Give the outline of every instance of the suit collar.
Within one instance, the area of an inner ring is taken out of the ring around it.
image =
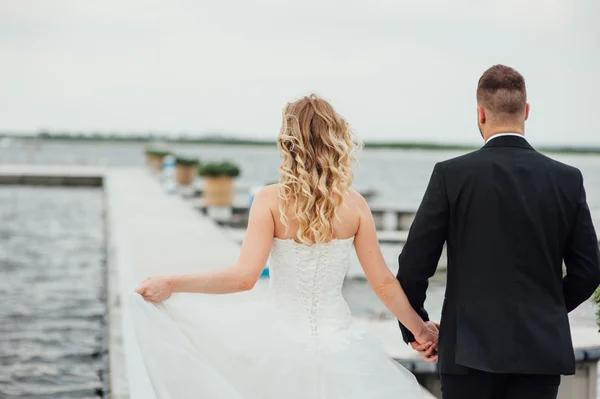
[[[498,133],[488,138],[485,143],[487,143],[493,139],[505,136],[509,136],[524,137],[524,135],[522,134],[510,132],[507,132],[503,133]]]
[[[524,137],[519,137],[512,135],[506,135],[504,136],[496,137],[492,140],[489,140],[482,148],[503,147],[510,147],[521,148],[525,149],[534,150],[534,149],[528,142]]]

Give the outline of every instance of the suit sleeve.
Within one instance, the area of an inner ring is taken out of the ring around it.
[[[424,306],[428,280],[435,273],[447,236],[450,214],[442,164],[438,163],[435,167],[423,199],[410,229],[407,241],[399,257],[399,267],[397,277],[415,311],[426,321],[430,320]],[[404,326],[400,322],[400,327],[404,339],[407,343],[415,341],[413,334]]]
[[[587,202],[585,189],[583,185],[583,177],[581,177],[581,188],[575,220],[574,224],[569,235],[564,255],[564,261],[566,268],[566,274],[563,279],[563,292],[566,306],[568,311],[570,312],[591,296],[600,283],[600,253],[598,245],[598,241]]]

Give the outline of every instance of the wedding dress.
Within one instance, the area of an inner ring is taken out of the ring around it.
[[[369,335],[352,325],[351,313],[342,295],[342,288],[354,239],[335,240],[328,243],[309,246],[290,240],[275,239],[270,258],[270,283],[268,295],[260,301],[246,301],[236,294],[224,296],[192,294],[179,294],[157,305],[146,302],[137,294],[132,295],[132,311],[136,333],[146,368],[158,399],[186,399],[190,398],[235,399],[414,399],[423,397],[421,388],[412,374],[392,360]]]

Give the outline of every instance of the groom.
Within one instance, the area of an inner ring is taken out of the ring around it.
[[[575,362],[567,314],[588,298],[600,283],[600,258],[598,242],[589,211],[581,172],[575,168],[555,161],[535,151],[524,136],[524,125],[530,111],[523,77],[513,68],[496,64],[480,77],[477,89],[478,125],[485,144],[480,150],[436,165],[399,260],[398,278],[412,305],[424,319],[429,320],[424,305],[429,278],[434,275],[443,247],[447,243],[448,261],[447,282],[438,347],[443,398],[448,399],[535,398],[556,398],[561,375],[575,374]],[[404,339],[431,361],[438,356],[432,349],[419,346],[409,331],[401,325]],[[567,270],[563,275],[563,260]]]

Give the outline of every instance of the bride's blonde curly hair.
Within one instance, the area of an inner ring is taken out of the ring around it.
[[[337,209],[342,204],[344,196],[351,186],[354,178],[352,166],[356,159],[355,152],[363,146],[347,122],[338,114],[328,102],[313,94],[292,103],[287,104],[283,112],[282,125],[278,143],[282,156],[282,163],[279,170],[281,174],[279,189],[280,204],[279,209],[281,221],[288,228],[288,216],[293,218],[298,224],[296,240],[301,243],[309,245],[327,242],[333,238],[333,219],[338,218]]]

